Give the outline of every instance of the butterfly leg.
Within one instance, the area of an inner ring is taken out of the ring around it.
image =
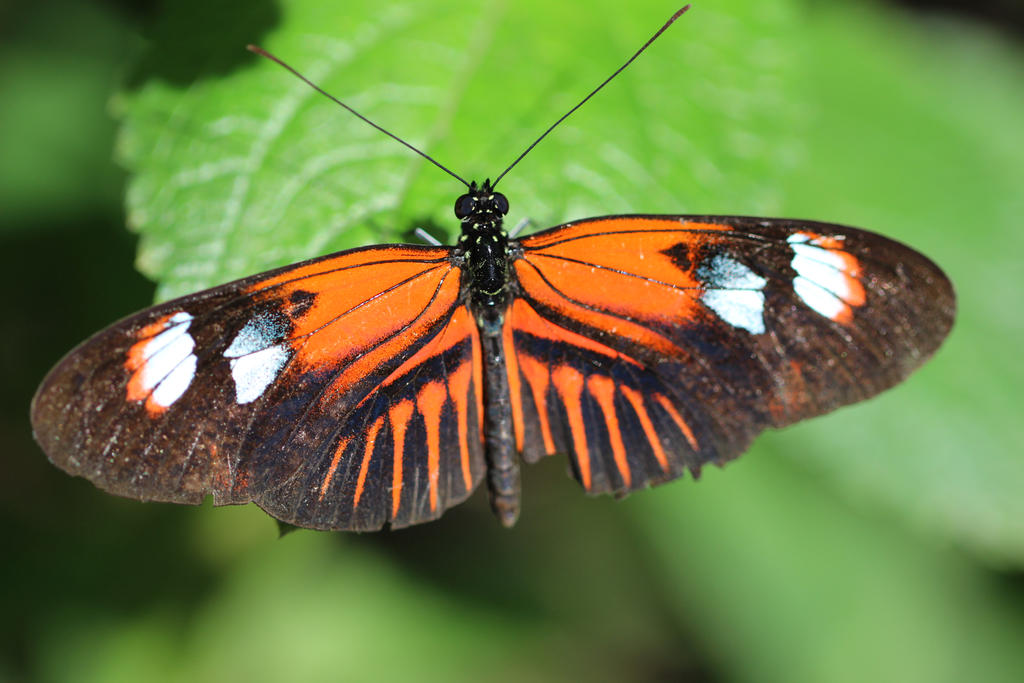
[[[501,335],[502,315],[490,310],[479,317],[485,370],[484,393],[485,402],[484,435],[486,447],[487,477],[492,510],[506,528],[513,526],[518,518],[520,502],[520,479],[518,457],[515,446],[511,402],[506,363]]]

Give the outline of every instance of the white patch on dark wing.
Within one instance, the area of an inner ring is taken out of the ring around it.
[[[805,276],[797,276],[793,282],[794,290],[807,306],[821,315],[833,319],[840,317],[848,308],[838,297],[815,281]]]
[[[794,253],[791,266],[798,274],[793,283],[794,290],[807,306],[821,315],[836,320],[850,314],[849,302],[856,304],[863,299],[863,289],[850,271],[851,262],[856,263],[848,254],[818,246],[819,238],[805,233],[795,233],[787,239]]]
[[[753,334],[765,333],[764,316],[765,297],[762,290],[767,283],[766,279],[758,275],[742,263],[724,254],[716,254],[699,266],[697,273],[705,287],[701,297],[703,304],[712,310],[723,320],[732,326],[742,328]]]
[[[240,331],[223,354],[229,360],[236,391],[236,400],[238,404],[247,404],[259,398],[276,378],[290,358],[292,352],[288,343],[281,343],[285,334],[285,327],[281,320],[264,314],[250,319]]]
[[[140,383],[142,388],[151,394],[153,402],[163,407],[168,407],[185,393],[195,375],[197,359],[193,352],[196,343],[188,331],[193,316],[185,312],[178,312],[168,319],[166,329],[148,341],[142,351],[143,365],[141,369]]]

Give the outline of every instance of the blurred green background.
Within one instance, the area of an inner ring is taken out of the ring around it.
[[[164,3],[97,2],[0,3],[0,233],[5,301],[0,349],[0,504],[5,540],[0,572],[0,681],[508,680],[897,681],[1024,680],[1024,426],[1021,409],[1024,272],[1024,56],[1021,13],[1008,3],[975,3],[971,15],[928,5],[796,0],[705,0],[503,181],[513,222],[527,215],[539,226],[606,212],[728,213],[809,217],[867,227],[914,245],[946,268],[960,293],[958,326],[934,360],[905,384],[872,401],[759,439],[750,453],[728,467],[617,501],[584,497],[556,457],[525,471],[523,516],[514,531],[500,529],[481,494],[427,526],[363,536],[299,531],[279,539],[276,524],[256,508],[189,508],[118,500],[52,467],[31,440],[27,403],[45,371],[79,340],[150,302],[327,251],[406,237],[415,225],[453,234],[453,181],[243,48],[260,42],[357,108],[470,177],[494,176],[543,129],[631,53],[677,7],[667,2],[354,2],[188,0]]]

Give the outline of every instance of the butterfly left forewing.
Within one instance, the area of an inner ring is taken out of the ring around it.
[[[568,396],[597,419],[601,434],[581,431],[558,390],[547,391],[550,432],[565,435],[553,450],[569,452],[576,461],[578,446],[589,438],[589,448],[614,453],[618,437],[628,453],[657,451],[649,435],[652,425],[677,472],[681,462],[696,470],[701,462],[720,462],[739,455],[764,427],[785,425],[869,397],[903,379],[937,349],[952,324],[955,306],[951,285],[939,269],[919,253],[873,233],[831,224],[735,217],[624,216],[585,220],[525,238],[515,268],[521,298],[546,321],[623,355],[653,379],[631,385],[593,362],[578,364],[564,343],[552,367],[587,368],[583,374],[599,372],[614,382],[583,380]],[[538,402],[529,390],[519,392],[528,413]],[[530,390],[531,377],[521,361],[516,369]],[[637,488],[620,478],[616,492]],[[533,446],[534,452],[552,452],[551,448]],[[577,356],[591,354],[583,344]]]
[[[451,264],[449,249],[398,246],[353,250],[259,275],[156,306],[110,326],[71,352],[47,377],[33,401],[32,422],[37,439],[53,463],[116,494],[142,499],[197,503],[210,494],[218,504],[259,501],[288,522],[308,522],[301,509],[306,492],[287,488],[333,458],[345,428],[351,440],[359,431],[346,418],[395,371],[444,330],[458,307],[459,269]]]

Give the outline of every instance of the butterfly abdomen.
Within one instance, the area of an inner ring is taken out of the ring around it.
[[[519,514],[520,500],[520,480],[518,451],[514,435],[513,416],[507,364],[504,352],[502,335],[504,311],[489,307],[478,313],[478,325],[480,329],[484,366],[484,438],[488,488],[492,510],[505,527],[510,527],[515,524]]]

